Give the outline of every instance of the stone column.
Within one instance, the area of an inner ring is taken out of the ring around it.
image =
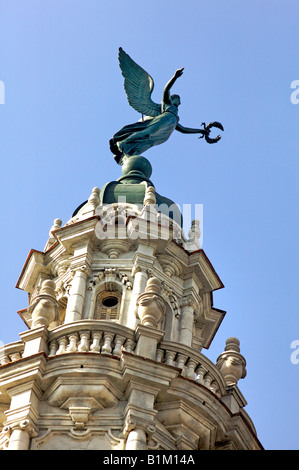
[[[86,285],[89,272],[88,268],[86,266],[82,266],[74,269],[74,275],[70,291],[66,312],[65,319],[64,323],[70,323],[77,320],[81,319],[84,301],[86,289]]]
[[[179,342],[188,346],[191,346],[192,342],[193,331],[194,317],[194,308],[192,298],[183,299],[181,305],[182,309],[180,327],[180,337]]]
[[[136,313],[137,305],[136,307],[137,298],[145,291],[146,285],[148,278],[148,276],[145,269],[144,269],[139,266],[135,266],[132,271],[132,274],[134,278],[131,299],[127,316],[127,322],[126,326],[130,328],[135,329],[136,325]]]
[[[31,435],[36,435],[28,419],[26,419],[20,422],[19,422],[17,426],[8,430],[11,432],[8,446],[7,450],[29,450],[30,444],[30,439]]]
[[[147,449],[147,445],[146,440],[147,442],[147,437],[145,431],[141,428],[137,428],[130,431],[127,439],[126,446],[126,450],[145,450]]]
[[[24,430],[20,429],[17,429],[13,430],[11,435],[8,447],[8,450],[29,450],[30,439],[29,434]]]
[[[142,268],[138,266],[133,269],[134,281],[133,286],[133,290],[132,294],[137,296],[137,297],[142,293],[143,293],[146,287],[148,276],[146,272],[146,269],[142,269]]]

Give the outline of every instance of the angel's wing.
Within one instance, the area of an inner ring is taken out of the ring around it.
[[[119,63],[124,80],[124,86],[128,101],[131,107],[132,107],[138,112],[146,116],[154,117],[161,114],[161,105],[158,104],[152,101],[151,97],[154,87],[154,82],[151,76],[135,62],[131,58],[122,48],[119,48]]]

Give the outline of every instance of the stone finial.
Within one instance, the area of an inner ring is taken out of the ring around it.
[[[191,227],[188,233],[189,238],[193,240],[194,239],[196,238],[197,239],[199,238],[201,234],[200,229],[200,223],[198,219],[194,219],[192,222]]]
[[[94,206],[95,209],[99,204],[100,202],[100,196],[99,198],[100,193],[100,189],[98,187],[94,187],[92,190],[92,192],[88,200],[88,204],[89,203]]]
[[[58,319],[58,306],[55,295],[55,282],[51,280],[44,280],[39,295],[35,299],[33,305],[31,306],[32,312],[32,328],[36,328],[44,326],[48,327],[52,322]]]
[[[137,314],[141,321],[142,325],[151,327],[156,328],[159,324],[165,311],[166,305],[165,301],[161,294],[162,288],[161,281],[155,277],[151,277],[147,282],[146,288],[144,293],[139,296],[137,300],[137,308],[138,306]]]
[[[52,244],[56,241],[55,237],[53,236],[53,232],[61,228],[62,223],[61,219],[57,218],[55,218],[52,226],[49,232],[49,243]]]
[[[226,341],[225,351],[234,351],[238,353],[240,353],[240,342],[238,338],[234,337],[229,337]]]
[[[245,378],[246,374],[246,362],[244,357],[240,353],[240,343],[238,339],[234,337],[230,337],[226,340],[226,344],[224,352],[219,356],[217,360],[216,365],[220,370],[225,380],[227,386],[231,386],[236,385],[239,379]]]
[[[145,204],[143,205],[154,205],[156,204],[156,200],[155,189],[153,186],[149,186],[146,188],[146,192],[143,203]]]
[[[201,248],[200,245],[199,239],[201,235],[200,226],[199,228],[200,223],[198,219],[194,219],[189,230],[188,235],[189,238],[186,243],[186,247],[187,251],[191,251],[190,252],[199,250]]]

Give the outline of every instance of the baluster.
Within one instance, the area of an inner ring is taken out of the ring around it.
[[[68,341],[66,337],[62,337],[58,339],[58,343],[59,347],[56,353],[56,355],[64,354],[66,352],[65,350],[68,343]]]
[[[180,353],[179,353],[177,357],[177,367],[181,369],[182,369],[183,373],[184,371],[184,366],[186,362],[188,356],[184,355]]]
[[[100,342],[102,337],[102,333],[100,332],[96,332],[92,333],[93,342],[90,347],[90,351],[92,352],[99,353],[100,351]]]
[[[55,356],[58,349],[58,345],[57,341],[53,340],[55,341],[51,341],[49,348],[49,356]]]
[[[176,354],[176,352],[170,351],[166,351],[166,359],[165,363],[168,365],[169,365],[173,366],[174,364],[174,358]]]
[[[1,365],[3,365],[7,364],[11,362],[9,358],[9,356],[5,355],[3,356],[1,356],[0,361]]]
[[[121,356],[122,352],[122,347],[125,340],[125,337],[124,337],[117,335],[115,339],[115,346],[113,351],[113,355],[117,356]]]
[[[213,380],[210,385],[210,390],[217,395],[217,393],[219,390],[218,385],[216,381],[217,380]]]
[[[83,332],[81,333],[80,334],[80,342],[78,346],[78,351],[83,352],[88,352],[89,350],[89,332]]]
[[[191,359],[190,358],[186,367],[185,377],[190,378],[190,379],[195,380],[195,368],[197,364],[198,363]]]
[[[21,359],[20,353],[16,352],[17,353],[13,353],[9,356],[11,361],[12,362],[17,361],[17,360]]]
[[[164,350],[162,349],[157,349],[156,354],[156,361],[158,362],[162,362],[162,361],[164,354]]]
[[[132,353],[135,347],[135,342],[129,339],[128,338],[125,344],[124,350],[129,353]]]
[[[210,385],[213,379],[213,377],[209,371],[205,376],[204,379],[204,385],[208,388],[210,389]]]
[[[107,354],[111,354],[112,349],[111,345],[114,335],[110,333],[105,333],[104,336],[104,345],[103,345],[101,353]]]
[[[196,382],[203,384],[204,384],[204,377],[207,371],[201,364],[198,369],[196,371]]]
[[[69,343],[66,349],[66,352],[69,353],[78,351],[77,350],[77,346],[78,336],[76,333],[74,334],[69,335]]]

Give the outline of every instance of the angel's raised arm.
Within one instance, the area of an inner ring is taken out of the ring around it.
[[[166,104],[170,104],[171,103],[170,96],[170,90],[173,85],[175,82],[183,73],[184,68],[180,68],[182,69],[178,69],[173,76],[168,82],[165,86],[163,93],[163,100]]]

